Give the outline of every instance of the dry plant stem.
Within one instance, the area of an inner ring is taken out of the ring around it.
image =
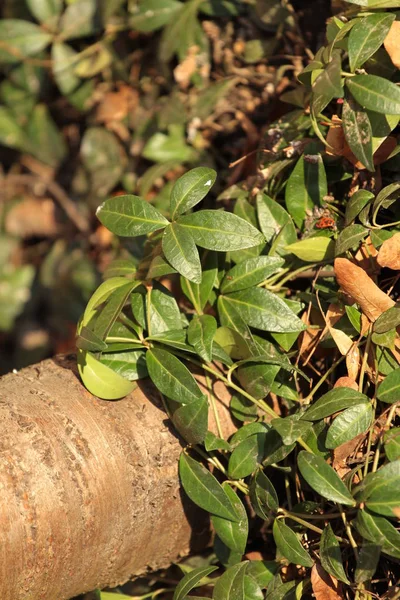
[[[368,439],[366,452],[365,459],[365,463],[364,467],[363,476],[364,478],[366,476],[368,472],[371,449],[372,445],[372,441],[375,424],[375,419],[373,419],[368,433]],[[376,406],[376,399],[374,399],[373,402],[373,408],[374,414],[375,416]]]
[[[380,456],[380,452],[383,444],[383,436],[381,433],[379,439],[375,453],[374,459],[372,467],[372,471],[373,473],[377,471]],[[384,429],[387,429],[390,425],[396,413],[398,407],[398,403],[394,403],[390,409],[385,425]]]
[[[321,535],[324,531],[320,528],[307,522],[307,521],[301,518],[295,513],[293,513],[282,508],[280,508],[279,511],[281,513],[287,518],[289,518],[309,529]],[[337,540],[341,542],[345,542],[346,540],[338,536],[335,536]]]
[[[345,511],[344,511],[342,505],[338,504],[343,522],[345,527],[346,533],[349,540],[351,547],[352,545],[354,555],[357,561],[358,557],[358,547],[356,542],[354,539],[351,529],[351,527],[347,520]]]
[[[207,374],[205,374],[205,379],[208,390],[208,394],[210,403],[212,408],[219,437],[223,439],[224,437],[222,430],[218,412],[215,400],[215,396],[213,390],[211,380]]]

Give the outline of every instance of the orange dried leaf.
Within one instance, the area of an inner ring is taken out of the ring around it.
[[[396,67],[400,68],[400,21],[394,21],[384,41],[384,46],[391,59],[393,63]]]
[[[312,587],[316,600],[339,600],[344,598],[341,588],[341,586],[336,579],[327,573],[320,564],[316,563],[312,568],[311,573],[311,581]]]
[[[349,377],[353,380],[356,380],[357,378],[360,365],[360,352],[357,344],[353,343],[351,347],[346,356],[346,365],[348,372]]]
[[[340,377],[336,382],[335,381],[334,388],[344,387],[348,387],[358,391],[358,386],[355,380],[352,378],[348,376],[342,376],[344,377]]]
[[[387,240],[385,240],[380,248],[377,259],[378,264],[382,267],[387,267],[394,270],[400,270],[400,233],[396,233],[396,234]]]
[[[359,305],[363,313],[373,322],[384,312],[390,308],[395,304],[393,300],[382,291],[373,281],[364,270],[359,267],[346,258],[336,258],[334,264],[334,268],[337,281],[341,288],[355,300]]]

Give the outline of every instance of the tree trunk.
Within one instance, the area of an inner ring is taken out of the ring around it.
[[[193,550],[199,550],[209,542],[210,532],[206,515],[197,509],[181,494],[176,464],[183,444],[171,428],[156,390],[146,381],[124,400],[111,402],[99,400],[87,392],[78,378],[73,355],[42,362],[17,373],[4,376],[0,381],[0,596],[2,600],[65,600],[85,591],[119,584],[146,571],[162,568]],[[216,390],[226,435],[232,431],[220,391]]]

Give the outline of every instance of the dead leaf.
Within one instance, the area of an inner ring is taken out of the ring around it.
[[[176,81],[183,89],[187,88],[190,82],[192,75],[196,72],[198,65],[198,59],[197,57],[200,50],[198,46],[192,46],[188,51],[188,53],[184,60],[179,64],[178,64],[174,70],[174,77]]]
[[[353,298],[359,305],[363,313],[373,322],[384,312],[393,306],[395,302],[381,290],[373,281],[364,270],[359,267],[346,258],[336,258],[334,264],[334,268],[337,281],[341,288]]]
[[[54,237],[59,231],[59,225],[56,220],[55,211],[55,206],[53,200],[49,198],[38,198],[28,197],[23,199],[18,203],[11,207],[7,213],[5,221],[5,228],[8,233],[24,239],[32,237]]]
[[[112,121],[121,121],[127,116],[130,111],[134,110],[138,103],[138,94],[136,90],[126,85],[120,85],[118,92],[109,92],[105,93],[100,102],[97,109],[96,116],[97,121],[100,122],[108,123]]]
[[[344,308],[332,303],[329,306],[326,315],[323,315],[325,320],[326,326],[322,336],[328,331],[342,355],[346,355],[349,351],[353,343],[351,338],[344,332],[332,326],[337,322],[338,322],[345,312]],[[322,307],[319,305],[322,314]]]
[[[340,377],[336,382],[335,381],[334,388],[344,387],[348,387],[358,391],[358,386],[355,380],[348,376],[342,376],[344,377]]]
[[[396,233],[396,234],[387,240],[385,240],[380,248],[377,259],[378,264],[382,267],[387,267],[394,270],[400,270],[400,233]]]
[[[394,21],[384,41],[384,46],[392,61],[394,65],[398,68],[400,68],[400,21]]]
[[[333,577],[326,572],[320,564],[316,563],[312,568],[311,573],[311,581],[312,587],[316,600],[339,600],[344,598],[340,583]]]
[[[348,372],[349,378],[355,381],[357,378],[360,365],[360,352],[357,343],[353,343],[346,356],[346,365]]]
[[[351,467],[347,465],[348,460],[353,454],[360,445],[367,434],[366,433],[362,433],[352,439],[348,441],[334,449],[333,454],[333,459],[332,466],[337,473],[342,478],[349,472],[351,471]]]
[[[354,257],[359,267],[366,271],[370,276],[374,276],[379,270],[375,260],[373,260],[378,254],[378,252],[372,243],[369,235],[358,249]]]

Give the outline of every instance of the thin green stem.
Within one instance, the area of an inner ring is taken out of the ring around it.
[[[286,517],[319,534],[323,534],[323,530],[320,528],[307,522],[307,521],[301,518],[295,513],[286,510],[280,507],[279,512],[281,513]],[[338,536],[335,536],[338,541],[342,542],[346,541],[344,539]]]
[[[346,533],[349,540],[351,547],[352,545],[354,555],[357,561],[358,557],[358,547],[356,542],[353,536],[350,525],[347,520],[345,512],[340,504],[338,504],[343,522],[345,527]]]
[[[300,445],[307,451],[312,454],[315,454],[315,452],[305,443],[301,437],[296,440],[299,444]]]
[[[322,263],[314,263],[310,264],[304,265],[303,266],[299,268],[289,272],[278,284],[279,285],[272,286],[273,291],[279,291],[285,283],[295,277],[296,275],[305,271],[307,271],[316,267]]]
[[[334,362],[331,366],[319,380],[318,382],[306,397],[303,401],[303,405],[309,403],[315,394],[317,390],[321,387],[326,380],[337,367],[345,358],[345,356],[341,356],[338,360]]]

